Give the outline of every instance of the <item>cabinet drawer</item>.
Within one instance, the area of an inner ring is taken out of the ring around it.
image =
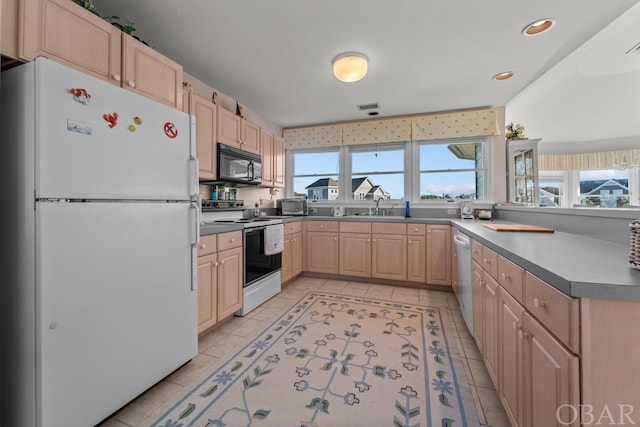
[[[497,279],[498,274],[497,273],[497,268],[498,254],[492,250],[485,246],[482,246],[482,258],[481,265],[493,278]]]
[[[570,297],[557,290],[550,285],[528,272],[525,272],[524,303],[527,310],[532,314],[562,342],[574,352],[579,354],[579,300]]]
[[[335,221],[310,221],[306,223],[307,231],[314,232],[339,232],[339,222]]]
[[[374,222],[372,225],[372,233],[383,234],[406,235],[406,224],[402,223],[395,223]]]
[[[217,235],[215,234],[208,235],[202,236],[201,235],[197,250],[198,256],[199,257],[211,254],[217,252]]]
[[[483,245],[478,241],[476,240],[472,240],[472,259],[476,261],[477,263],[482,264],[482,249]]]
[[[425,235],[426,228],[426,224],[407,224],[406,234],[408,235],[423,236]]]
[[[341,233],[345,232],[352,233],[371,233],[371,223],[367,222],[339,222],[339,229]]]
[[[301,220],[296,222],[286,223],[284,225],[284,234],[286,235],[301,232],[302,228],[302,224]]]
[[[222,233],[218,235],[218,250],[221,251],[242,246],[242,231],[234,231],[232,232]]]
[[[497,265],[497,279],[498,283],[514,297],[518,302],[522,303],[524,274],[524,269],[513,263],[501,256],[498,256]]]

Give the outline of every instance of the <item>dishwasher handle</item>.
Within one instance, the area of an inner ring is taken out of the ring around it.
[[[462,234],[455,233],[454,237],[454,241],[456,245],[460,247],[469,248],[471,244],[471,242],[470,238]]]

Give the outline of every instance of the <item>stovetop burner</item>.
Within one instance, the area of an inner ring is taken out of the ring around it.
[[[203,199],[201,204],[202,212],[208,212],[231,211],[240,211],[244,210],[244,200],[217,200]]]

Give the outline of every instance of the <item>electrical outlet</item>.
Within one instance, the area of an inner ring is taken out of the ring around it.
[[[447,214],[450,215],[456,215],[456,209],[447,209]]]

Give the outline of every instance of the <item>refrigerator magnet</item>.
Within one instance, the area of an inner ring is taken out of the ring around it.
[[[164,125],[164,131],[167,137],[173,139],[177,136],[178,132],[178,131],[174,124],[170,122],[166,122]]]
[[[88,135],[92,135],[92,124],[73,119],[67,118],[67,131]]]
[[[73,88],[69,90],[71,91],[70,92],[73,96],[74,100],[83,104],[86,105],[91,97],[89,93],[84,89],[80,88]]]
[[[141,118],[136,116],[134,119],[134,123],[137,125],[141,125],[143,122]]]
[[[130,125],[128,129],[132,132],[135,132],[136,130],[136,126],[134,125]]]
[[[110,128],[114,128],[117,124],[118,114],[115,112],[111,114],[104,114],[103,117],[105,121],[107,121]]]

